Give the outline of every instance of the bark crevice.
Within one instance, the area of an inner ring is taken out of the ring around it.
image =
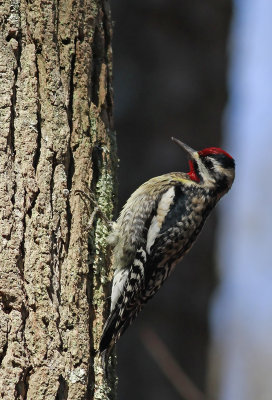
[[[92,85],[91,90],[91,102],[95,104],[96,107],[100,106],[99,105],[99,92],[100,82],[99,78],[101,70],[102,63],[104,58],[105,51],[104,50],[104,46],[103,39],[101,33],[101,28],[99,27],[99,23],[97,23],[95,29],[93,36],[93,53],[92,66],[91,81]]]
[[[15,132],[14,124],[16,113],[16,88],[18,73],[18,63],[16,67],[14,70],[14,77],[12,91],[11,99],[10,114],[10,123],[9,134],[7,138],[7,143],[13,157],[14,157],[15,150],[14,143],[14,130]]]
[[[55,400],[67,400],[68,398],[68,383],[62,375],[60,375],[59,378],[59,385]]]
[[[35,44],[35,50],[36,54],[35,61],[36,70],[37,88],[37,104],[36,102],[37,108],[37,122],[36,126],[33,127],[37,133],[36,147],[35,152],[33,158],[33,167],[36,173],[40,157],[41,147],[41,140],[42,136],[41,127],[41,114],[40,93],[40,86],[39,69],[37,57],[37,47]]]
[[[33,367],[28,367],[24,369],[20,375],[20,376],[19,380],[15,386],[15,400],[27,400],[27,395],[29,387],[29,379],[32,368]]]
[[[106,97],[107,112],[110,124],[111,124],[112,114],[113,103],[112,96],[112,88],[111,83],[112,79],[110,66],[111,66],[111,52],[112,30],[110,15],[109,3],[105,0],[102,4],[103,14],[103,19],[102,19],[104,35],[104,47],[105,59],[107,67],[106,84],[107,88]]]
[[[2,364],[3,360],[5,357],[7,353],[8,347],[8,337],[9,333],[8,331],[8,327],[7,325],[6,338],[4,345],[2,346],[2,350],[0,354],[0,367]]]
[[[66,160],[66,164],[67,186],[67,190],[68,190],[66,202],[67,227],[67,234],[66,238],[65,247],[66,252],[68,251],[69,247],[71,232],[72,216],[70,200],[71,193],[73,180],[74,170],[75,172],[74,161],[73,152],[71,148],[71,135],[69,138],[69,142]]]
[[[69,92],[69,98],[67,112],[68,121],[70,129],[70,135],[72,134],[73,130],[73,107],[74,87],[74,77],[76,61],[76,49],[77,37],[75,37],[74,40],[73,52],[72,52],[70,64],[71,65],[70,70]],[[70,38],[66,40],[66,44],[70,43]]]

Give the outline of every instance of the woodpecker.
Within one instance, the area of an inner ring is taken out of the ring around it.
[[[114,345],[127,328],[131,324],[147,301],[155,294],[172,271],[174,267],[190,249],[199,234],[208,215],[223,195],[231,188],[235,174],[235,163],[233,158],[226,152],[220,148],[212,147],[196,151],[176,138],[171,139],[189,155],[189,173],[173,172],[153,178],[143,184],[133,193],[124,206],[117,220],[109,237],[109,242],[113,248],[113,267],[115,271],[112,287],[110,314],[105,324],[100,343],[100,351],[104,367],[107,368],[108,357]]]

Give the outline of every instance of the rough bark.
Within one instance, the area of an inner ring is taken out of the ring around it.
[[[96,352],[104,318],[104,301],[108,286],[110,255],[106,240],[108,226],[95,211],[94,197],[105,216],[111,220],[114,208],[115,180],[115,140],[112,128],[111,56],[111,31],[110,12],[106,0],[4,0],[0,5],[0,196],[0,301],[0,398],[30,400],[106,399],[114,397],[114,375],[110,385],[105,381]]]

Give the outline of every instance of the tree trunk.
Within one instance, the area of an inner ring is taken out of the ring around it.
[[[105,314],[104,299],[108,292],[110,253],[105,240],[109,230],[104,217],[111,219],[114,209],[116,156],[114,134],[112,130],[111,45],[110,11],[106,0],[4,0],[0,5],[0,73],[1,79],[0,94],[0,249],[1,253],[0,270],[0,398],[30,400],[106,399],[114,397],[115,378],[112,370],[110,385],[104,378],[97,352]],[[95,213],[97,203],[103,213]]]

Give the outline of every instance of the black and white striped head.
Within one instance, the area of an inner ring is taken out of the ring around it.
[[[174,138],[171,139],[188,153],[190,158],[189,161],[190,171],[187,173],[190,179],[200,184],[213,186],[217,189],[217,193],[221,196],[229,190],[233,182],[235,175],[235,163],[233,158],[226,152],[220,148],[212,147],[204,149],[200,151],[195,151],[187,145],[180,141]]]

